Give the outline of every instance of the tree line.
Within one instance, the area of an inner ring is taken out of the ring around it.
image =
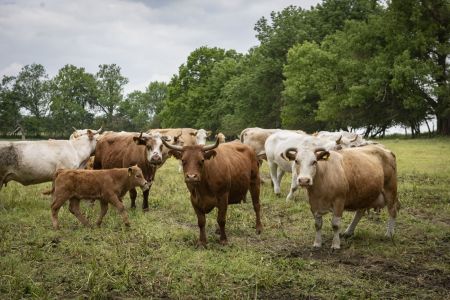
[[[443,0],[393,0],[389,2],[370,0],[326,0],[310,9],[290,6],[278,12],[272,12],[269,19],[261,17],[254,27],[259,44],[243,54],[231,49],[204,46],[193,50],[168,83],[151,82],[145,91],[135,91],[125,96],[122,89],[129,81],[120,74],[120,67],[115,65],[100,65],[97,74],[89,74],[82,68],[70,65],[63,67],[54,78],[49,80],[42,65],[25,66],[16,77],[3,77],[0,89],[0,129],[3,134],[19,123],[30,132],[64,135],[74,127],[94,127],[104,124],[108,129],[137,131],[160,127],[184,127],[205,128],[236,136],[243,128],[255,126],[271,128],[302,129],[306,131],[364,128],[366,136],[384,135],[387,128],[397,125],[408,127],[414,135],[420,133],[420,124],[433,118],[437,119],[437,133],[450,136],[450,85],[449,81],[450,25],[450,2]]]

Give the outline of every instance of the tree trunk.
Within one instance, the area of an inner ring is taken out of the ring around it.
[[[437,115],[437,133],[441,135],[450,135],[450,117],[438,117]]]

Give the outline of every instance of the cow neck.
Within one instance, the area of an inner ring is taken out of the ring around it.
[[[78,156],[79,165],[81,166],[85,160],[87,163],[87,161],[94,152],[96,147],[91,144],[94,142],[89,139],[83,138],[79,139],[72,140],[68,141],[70,142],[73,148],[77,154]]]

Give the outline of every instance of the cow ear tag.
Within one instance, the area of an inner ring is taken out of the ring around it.
[[[328,160],[329,158],[329,154],[325,154],[322,158],[322,160]]]

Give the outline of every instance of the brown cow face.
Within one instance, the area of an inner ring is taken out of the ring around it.
[[[132,186],[138,186],[144,191],[149,189],[151,184],[152,183],[150,183],[146,181],[141,169],[137,166],[133,166],[128,168],[128,174],[130,182]]]
[[[201,182],[205,161],[211,159],[216,155],[216,151],[212,150],[204,151],[202,145],[196,145],[192,146],[188,146],[184,147],[182,151],[172,150],[169,152],[176,158],[182,161],[183,171],[186,183],[191,183],[195,184]]]

